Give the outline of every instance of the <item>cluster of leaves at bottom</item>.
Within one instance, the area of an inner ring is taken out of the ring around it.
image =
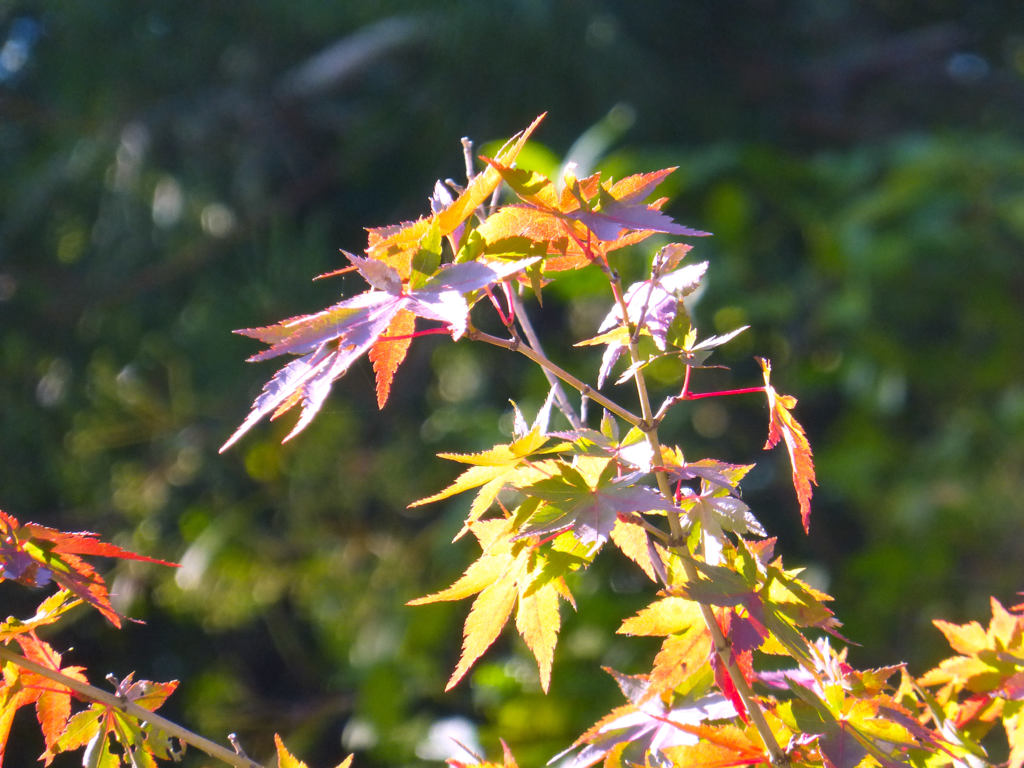
[[[595,765],[737,766],[779,763],[766,749],[763,733],[752,723],[750,706],[758,707],[787,765],[836,767],[971,764],[985,755],[979,740],[997,722],[1004,724],[1011,748],[1010,767],[1024,765],[1024,730],[1018,724],[1024,689],[1024,616],[1008,612],[994,600],[991,629],[937,622],[959,655],[916,681],[902,665],[870,670],[854,670],[833,644],[840,626],[826,604],[831,598],[800,579],[800,569],[785,569],[771,539],[725,538],[723,531],[746,534],[764,533],[737,492],[737,481],[750,468],[705,460],[688,465],[675,450],[664,449],[661,468],[673,478],[699,478],[699,487],[672,502],[636,482],[637,471],[620,460],[622,445],[587,434],[542,435],[536,427],[509,444],[471,456],[447,456],[472,465],[449,488],[426,501],[477,488],[477,501],[494,495],[494,478],[524,499],[498,517],[466,521],[483,552],[451,587],[412,602],[418,604],[476,596],[465,624],[463,652],[448,686],[456,684],[498,635],[514,612],[516,628],[537,660],[543,688],[547,688],[559,625],[559,599],[573,604],[564,576],[588,565],[607,542],[636,563],[661,590],[651,604],[621,624],[620,634],[664,638],[649,673],[628,675],[609,669],[627,700],[582,735],[561,757],[573,768]],[[697,521],[686,546],[665,546],[650,535],[642,517],[663,515],[673,503]],[[743,699],[725,666],[732,661],[756,698]],[[709,605],[725,645],[719,648],[701,607]],[[712,530],[719,538],[710,563],[703,545]]]
[[[48,766],[59,753],[81,750],[84,768],[155,768],[158,760],[179,761],[189,743],[204,749],[211,743],[184,728],[152,715],[178,687],[178,681],[159,682],[136,680],[131,673],[122,680],[113,680],[114,690],[108,693],[89,684],[85,667],[64,664],[63,655],[36,633],[39,629],[56,624],[78,605],[92,606],[115,627],[120,628],[124,618],[112,607],[105,580],[82,556],[96,556],[143,561],[177,567],[172,563],[140,555],[100,540],[95,533],[63,532],[32,522],[22,523],[16,518],[0,510],[0,581],[10,580],[30,588],[41,588],[55,582],[60,588],[41,602],[33,616],[24,620],[11,617],[0,623],[0,659],[3,668],[0,683],[0,762],[2,766],[15,715],[22,707],[33,706],[46,749],[39,759]],[[279,768],[306,768],[304,764],[289,753],[279,736],[274,735]],[[349,768],[351,756],[337,767]],[[75,700],[87,704],[75,711]],[[258,766],[246,758],[246,766]]]

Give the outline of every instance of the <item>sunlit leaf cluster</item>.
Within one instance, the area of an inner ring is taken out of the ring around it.
[[[676,223],[650,195],[673,169],[639,173],[617,180],[566,173],[554,179],[515,164],[541,117],[489,158],[464,186],[437,184],[429,216],[369,231],[365,253],[345,256],[368,287],[320,311],[237,332],[267,345],[251,361],[291,357],[271,378],[222,452],[264,420],[300,411],[286,441],[305,429],[322,409],[335,382],[366,354],[374,369],[377,404],[383,408],[412,341],[427,334],[501,348],[542,369],[551,393],[531,422],[514,403],[513,439],[473,453],[440,454],[464,468],[447,487],[410,505],[419,506],[472,494],[458,538],[471,533],[481,553],[449,587],[411,601],[413,605],[470,599],[459,657],[445,689],[461,683],[511,623],[536,661],[541,689],[549,691],[564,610],[577,609],[572,583],[600,557],[623,557],[650,581],[650,601],[619,626],[620,635],[660,638],[660,646],[645,670],[630,672],[607,668],[625,698],[557,757],[569,766],[819,766],[841,768],[996,764],[989,735],[997,723],[1005,733],[1009,768],[1024,766],[1024,618],[993,600],[991,625],[936,623],[957,653],[917,680],[902,664],[861,671],[850,665],[830,597],[776,555],[774,537],[742,494],[742,483],[753,466],[700,455],[664,441],[660,429],[667,415],[695,400],[753,395],[768,401],[766,450],[786,444],[800,522],[809,531],[815,469],[807,434],[794,415],[797,401],[771,384],[771,363],[759,358],[764,383],[714,392],[693,388],[717,349],[745,331],[746,325],[702,336],[686,306],[709,272],[709,263],[688,261],[692,246],[676,242],[643,251],[652,236],[702,237],[708,234]],[[64,533],[0,513],[2,577],[31,587],[60,586],[29,620],[8,619],[0,628],[0,642],[19,646],[23,656],[4,648],[3,686],[0,690],[0,747],[19,708],[33,704],[45,743],[44,764],[59,752],[82,749],[85,766],[151,765],[178,757],[187,742],[232,765],[254,765],[237,744],[233,753],[147,715],[170,695],[178,683],[118,680],[109,700],[90,687],[82,667],[64,665],[63,656],[36,635],[36,628],[55,623],[76,603],[85,602],[120,627],[103,581],[83,555],[157,561],[100,541],[89,533]],[[556,280],[583,269],[598,273],[607,287],[608,309],[589,337],[565,345],[604,347],[593,385],[548,357],[527,308]],[[642,261],[643,278],[627,285],[611,255]],[[678,380],[650,382],[648,367],[667,358],[677,363]],[[303,767],[277,736],[278,765]],[[516,766],[511,749],[503,743],[502,766]],[[73,696],[90,703],[73,713]]]

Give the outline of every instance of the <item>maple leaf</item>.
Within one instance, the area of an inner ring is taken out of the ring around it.
[[[618,197],[615,190],[600,189],[596,204],[588,204],[579,193],[579,185],[566,185],[580,198],[580,209],[567,215],[585,224],[600,241],[614,241],[628,230],[658,232],[683,236],[707,236],[711,233],[689,228],[675,222],[659,210],[660,204],[646,204],[641,201],[657,182],[643,184],[634,189],[619,190]]]
[[[665,565],[666,552],[663,546],[653,539],[641,525],[626,518],[619,518],[612,529],[610,536],[611,540],[620,551],[639,566],[651,581],[665,583],[669,581]]]
[[[942,748],[934,734],[921,728],[909,713],[887,695],[879,694],[863,698],[853,694],[840,683],[831,681],[824,686],[808,687],[789,679],[790,689],[806,707],[801,709],[798,721],[806,739],[815,739],[823,763],[830,768],[855,768],[868,756],[885,768],[900,768],[907,765],[910,750],[936,751]]]
[[[496,159],[483,158],[491,167],[497,170],[523,203],[504,206],[489,216],[476,230],[491,248],[500,248],[501,242],[525,238],[548,255],[543,268],[547,272],[576,269],[589,263],[596,256],[604,256],[613,251],[643,241],[671,220],[658,212],[665,199],[658,200],[645,207],[639,203],[673,168],[633,175],[616,182],[601,183],[599,173],[584,179],[566,178],[558,192],[551,180],[536,172],[515,168]],[[608,225],[614,220],[608,211],[622,205],[635,207],[631,215],[652,220],[656,228],[634,229],[621,223]],[[608,209],[596,214],[581,210],[581,203],[596,197],[610,200]],[[595,239],[583,219],[596,223],[605,235],[610,233],[609,226],[618,227],[618,235],[605,239]]]
[[[766,394],[770,413],[769,435],[765,445],[766,450],[775,446],[781,439],[785,441],[791,462],[793,483],[799,503],[802,522],[805,532],[809,531],[812,492],[812,485],[816,484],[816,480],[811,449],[803,428],[790,413],[798,401],[790,395],[779,395],[770,384],[771,363],[763,358],[757,358],[763,370]]]
[[[668,706],[658,697],[649,695],[650,681],[642,676],[628,676],[605,667],[606,672],[613,676],[629,703],[616,708],[580,736],[570,748],[548,762],[554,762],[579,749],[572,759],[562,764],[569,768],[586,768],[613,755],[617,761],[613,765],[670,765],[667,751],[674,747],[698,744],[699,738],[681,727],[734,718],[736,713],[731,704],[718,693]]]
[[[617,631],[622,634],[637,636],[661,636],[666,638],[655,658],[649,680],[648,695],[659,695],[677,688],[693,675],[706,668],[711,657],[712,647],[711,635],[704,623],[699,604],[680,597],[669,596],[660,599],[643,609],[633,617],[625,620]]]
[[[693,563],[699,574],[699,578],[672,586],[671,594],[732,611],[728,617],[720,615],[721,620],[729,622],[725,631],[738,633],[743,643],[752,650],[759,648],[767,652],[787,654],[807,665],[814,663],[810,644],[798,627],[814,627],[835,635],[839,623],[823,602],[831,598],[800,581],[793,572],[783,570],[779,559],[768,566],[762,565],[747,547],[744,539],[739,539],[737,548],[729,550],[730,558],[721,565],[712,565],[696,559]]]
[[[674,512],[678,509],[653,488],[634,484],[630,478],[616,478],[617,465],[609,459],[593,457],[579,457],[574,467],[562,461],[557,464],[557,475],[537,482],[523,489],[528,496],[543,502],[519,530],[517,536],[547,535],[572,529],[575,538],[583,544],[600,546],[608,539],[620,515],[635,512]]]
[[[484,552],[457,581],[445,590],[410,601],[407,605],[421,605],[439,601],[450,601],[476,595],[464,626],[462,655],[446,687],[448,691],[460,681],[476,661],[496,640],[512,613],[516,608],[516,627],[537,661],[542,689],[546,692],[549,686],[553,653],[560,626],[557,597],[571,598],[562,578],[564,572],[579,566],[579,558],[549,558],[525,542],[513,541],[511,521],[503,519],[476,521],[470,528]]]
[[[552,432],[551,435],[571,442],[575,451],[581,456],[597,456],[614,459],[622,469],[647,474],[652,471],[654,453],[643,431],[633,426],[623,438],[619,439],[617,427],[612,417],[606,411],[602,421],[601,431],[585,428]]]
[[[124,753],[124,760],[128,765],[155,768],[155,759],[171,759],[181,753],[174,750],[166,734],[153,725],[113,707],[97,702],[69,719],[64,730],[54,744],[43,754],[47,766],[56,754],[85,747],[83,765],[115,768],[122,764],[122,758],[111,750],[112,743],[119,743]],[[152,712],[159,708],[177,687],[178,680],[163,683],[141,680],[136,682],[131,674],[117,684],[115,693],[117,697]]]
[[[651,336],[659,350],[665,351],[670,327],[677,316],[682,298],[693,291],[700,285],[707,268],[707,261],[677,269],[662,275],[655,274],[651,279],[637,282],[629,287],[623,297],[627,314],[625,322],[620,305],[616,304],[603,320],[599,328],[599,336],[581,343],[587,344],[600,343],[607,344],[599,371],[598,386],[602,386],[615,363],[628,346],[630,339],[629,327]],[[618,328],[618,332],[607,333],[614,328]]]
[[[670,464],[665,467],[668,478],[678,481],[679,506],[686,511],[690,517],[700,522],[703,539],[705,560],[712,565],[722,562],[722,551],[727,541],[724,531],[730,531],[740,535],[750,533],[763,538],[767,534],[746,503],[739,498],[739,482],[754,465],[733,465],[713,460],[702,460],[695,462],[683,462],[678,465]],[[683,493],[683,484],[699,478],[700,486],[697,492]]]
[[[759,674],[759,679],[769,685],[790,690],[797,698],[787,705],[788,714],[783,718],[800,728],[802,745],[815,745],[824,765],[850,767],[860,765],[862,759],[885,766],[933,764],[929,757],[940,751],[954,756],[938,733],[923,726],[915,714],[890,694],[891,688],[887,682],[896,672],[904,673],[903,665],[861,671],[854,669],[847,661],[847,650],[834,650],[825,637],[814,642],[811,656],[801,668]]]
[[[296,758],[289,752],[280,736],[275,733],[274,738],[278,762],[278,768],[308,768],[306,763]],[[354,756],[350,754],[336,768],[350,768]]]
[[[488,510],[506,484],[528,485],[542,476],[542,468],[529,458],[538,453],[549,441],[539,424],[508,444],[497,445],[486,451],[470,454],[440,453],[438,457],[472,465],[441,491],[411,503],[409,507],[422,506],[476,488],[480,489],[474,498],[465,524],[457,535],[456,540],[468,530],[468,526]]]
[[[343,376],[357,359],[376,345],[402,310],[414,315],[444,323],[455,340],[466,331],[470,306],[464,295],[492,285],[528,267],[536,258],[507,262],[471,262],[443,266],[417,289],[406,290],[397,270],[384,263],[349,254],[349,258],[373,288],[317,313],[290,318],[271,326],[243,329],[235,332],[269,344],[268,348],[250,357],[252,363],[286,354],[303,355],[279,370],[266,384],[243,422],[220,448],[223,453],[266,415],[276,418],[301,403],[301,415],[284,441],[291,439],[308,425],[325,402],[334,381]],[[383,379],[378,378],[378,394],[381,390]]]
[[[404,359],[412,341],[412,335],[415,329],[415,315],[407,310],[402,309],[395,314],[383,336],[379,338],[369,350],[369,358],[373,364],[376,380],[376,391],[378,407],[382,410],[388,399],[394,374]]]
[[[51,580],[99,610],[114,626],[121,627],[121,617],[112,607],[104,580],[80,555],[89,555],[136,560],[177,567],[177,564],[137,554],[98,539],[98,535],[90,532],[63,532],[32,522],[22,524],[12,516],[0,511],[0,578],[9,578],[30,586],[43,586]]]
[[[684,687],[688,688],[694,686],[693,679],[705,679],[709,668],[709,662],[714,659],[712,637],[707,627],[700,623],[692,626],[684,632],[666,637],[654,659],[650,675],[651,693],[658,695]],[[731,704],[739,711],[735,701],[730,697]]]
[[[617,633],[635,636],[666,636],[683,632],[702,622],[702,614],[698,602],[676,596],[667,596],[659,599],[641,610],[634,616],[623,621]]]
[[[11,725],[16,710],[33,703],[47,750],[52,748],[68,722],[71,709],[72,690],[10,662],[3,666],[3,682],[0,688],[0,766],[2,763]],[[62,667],[62,656],[47,643],[38,639],[32,631],[16,634],[16,640],[27,658],[40,665],[81,682],[87,682],[83,667],[76,666]]]
[[[1024,616],[1007,610],[994,596],[991,601],[992,618],[987,628],[974,621],[959,625],[938,619],[933,622],[944,635],[957,655],[943,660],[919,679],[919,684],[925,686],[943,686],[941,694],[943,700],[949,701],[950,719],[960,729],[975,721],[990,722],[999,717],[1005,731],[1010,751],[1008,765],[1014,768],[1024,766],[1024,641]],[[972,694],[962,702],[955,702],[956,695],[965,690]]]
[[[693,725],[677,723],[677,727],[698,737],[698,743],[693,745],[684,745],[666,748],[664,752],[675,768],[728,768],[733,766],[754,765],[771,763],[757,737],[752,738],[747,731],[732,725],[724,725],[712,726],[704,724]]]
[[[5,643],[21,634],[33,632],[39,627],[54,623],[69,610],[83,602],[67,590],[62,589],[42,601],[38,607],[34,616],[24,620],[10,616],[0,624],[0,642]]]
[[[475,231],[486,242],[486,252],[502,253],[512,245],[512,251],[525,253],[535,248],[546,254],[543,265],[544,273],[572,270],[588,265],[596,255],[605,255],[619,249],[641,242],[654,233],[645,231],[627,232],[613,242],[587,241],[587,230],[582,224],[566,219],[562,214],[533,206],[510,204],[501,207],[487,218]],[[586,244],[588,251],[580,244]]]
[[[53,746],[69,719],[71,710],[71,690],[49,680],[39,677],[34,683],[30,681],[33,676],[31,672],[23,671],[21,675],[27,688],[34,688],[36,711],[47,750]],[[26,657],[48,668],[80,682],[87,683],[84,667],[78,666],[62,667],[62,656],[47,643],[38,639],[33,632],[18,637],[18,643]]]

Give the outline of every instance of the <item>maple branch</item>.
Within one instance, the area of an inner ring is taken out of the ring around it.
[[[556,375],[547,368],[542,366],[542,371],[549,384],[554,391],[555,404],[566,417],[574,429],[581,429],[584,425],[569,400]],[[516,290],[510,290],[509,294],[518,322],[532,349],[544,356],[544,353],[539,338]]]
[[[468,137],[462,137],[461,142],[463,153],[467,183],[472,182],[475,175],[473,152],[473,141]]]
[[[730,644],[719,624],[710,605],[697,600],[704,623],[711,636],[715,651],[770,756],[772,765],[780,768],[789,764],[788,758],[776,739],[762,709],[745,677],[735,663]],[[610,283],[613,295],[620,309],[622,321],[628,332],[628,347],[632,363],[636,369],[633,376],[641,406],[643,420],[646,425],[645,435],[655,457],[660,462],[662,453],[658,433],[658,421],[654,419],[641,361],[637,339],[638,328],[630,320],[619,276],[612,272]],[[667,515],[671,536],[670,546],[678,552],[689,581],[697,581],[699,576],[686,543],[685,533],[679,513],[671,510]],[[669,500],[674,500],[675,496],[663,469],[655,469],[655,475],[660,492]],[[692,397],[686,390],[689,380],[687,376],[682,394]]]
[[[627,517],[628,522],[638,525],[643,528],[665,546],[671,546],[673,540],[670,534],[667,533],[649,521],[641,515],[637,513],[633,513]]]
[[[0,644],[0,659],[4,659],[35,674],[42,676],[76,693],[87,700],[102,704],[154,726],[184,743],[188,744],[216,759],[237,768],[265,768],[261,764],[242,756],[227,748],[187,729],[180,725],[117,695],[67,676],[60,672],[41,665],[13,651],[5,645]]]
[[[463,334],[470,340],[483,342],[522,354],[545,370],[596,402],[628,423],[643,430],[647,423],[641,418],[608,398],[588,384],[579,379],[553,362],[542,353],[518,339],[503,339],[471,327]]]

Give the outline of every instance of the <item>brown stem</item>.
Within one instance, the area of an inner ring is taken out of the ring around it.
[[[39,675],[75,692],[84,699],[102,704],[150,724],[185,743],[190,745],[214,758],[237,768],[264,768],[261,764],[242,756],[227,748],[187,729],[182,726],[136,704],[101,689],[67,676],[56,670],[50,669],[20,655],[4,645],[0,645],[0,657],[35,674]]]
[[[569,400],[556,375],[547,368],[541,368],[549,384],[554,390],[555,403],[568,420],[574,429],[581,429],[583,424]],[[509,293],[514,307],[515,315],[522,330],[531,347],[540,354],[544,354],[539,338],[518,294],[513,288]]]

